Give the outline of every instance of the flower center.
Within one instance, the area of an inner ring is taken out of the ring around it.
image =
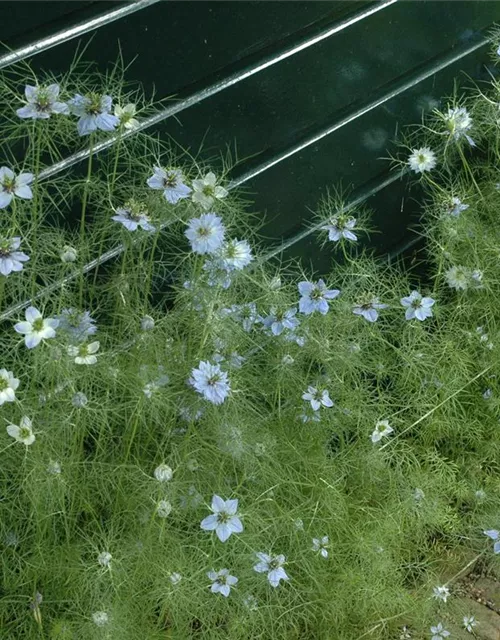
[[[213,187],[209,185],[205,185],[202,190],[202,193],[207,196],[212,196],[213,194]]]
[[[20,438],[25,439],[29,438],[31,434],[31,430],[27,427],[21,427],[20,430],[19,435],[20,433]]]
[[[3,391],[9,387],[7,380],[3,379],[5,378],[0,378],[0,391]]]
[[[36,318],[32,324],[33,330],[38,332],[42,330],[44,327],[44,323],[42,318]]]
[[[4,177],[2,184],[3,191],[8,192],[6,193],[11,193],[14,191],[15,187],[15,178]]]
[[[166,188],[172,188],[176,187],[177,183],[177,178],[175,174],[167,174],[167,175],[163,180],[163,187]]]
[[[98,115],[102,113],[101,102],[101,97],[97,93],[88,95],[89,102],[86,106],[86,110],[89,115]]]
[[[219,382],[220,380],[220,375],[218,374],[214,374],[214,375],[210,377],[207,381],[207,384],[211,386],[213,386]]]

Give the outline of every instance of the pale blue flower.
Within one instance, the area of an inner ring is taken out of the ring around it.
[[[433,634],[431,640],[442,640],[447,637],[450,636],[450,632],[445,629],[442,624],[443,623],[437,623],[439,624],[430,628],[431,633]]]
[[[448,587],[445,585],[441,585],[443,586],[438,586],[433,588],[433,598],[436,599],[441,600],[446,603],[449,596],[450,596],[450,592]]]
[[[78,392],[73,395],[72,400],[72,402],[71,400],[73,406],[77,408],[81,408],[85,407],[88,403],[88,399],[86,395],[82,392]]]
[[[491,539],[495,541],[493,549],[495,554],[499,554],[500,552],[500,531],[498,530],[485,530],[483,533]]]
[[[473,633],[473,628],[479,624],[475,619],[475,617],[471,615],[467,615],[463,617],[463,625],[464,629],[468,631],[469,633]]]
[[[250,332],[254,325],[262,321],[262,318],[258,315],[256,304],[252,302],[239,305],[233,305],[228,309],[224,310],[226,314],[233,318],[235,320],[241,322],[243,330],[246,332]]]
[[[153,175],[147,181],[148,186],[153,189],[162,190],[165,198],[170,204],[177,204],[180,200],[188,197],[191,192],[191,188],[184,183],[184,177],[181,169],[170,169],[166,170],[155,165]]]
[[[473,125],[472,119],[466,108],[462,107],[458,107],[454,108],[449,108],[447,113],[445,116],[445,123],[450,132],[450,134],[455,140],[459,140],[463,136],[472,147],[476,146],[476,144],[468,134]]]
[[[405,297],[400,300],[402,306],[406,308],[405,317],[407,321],[415,318],[420,321],[423,321],[427,318],[433,316],[431,307],[435,304],[435,300],[429,297],[422,297],[420,293],[414,290],[411,293],[409,297]]]
[[[285,556],[281,554],[276,556],[272,556],[268,554],[257,551],[256,555],[259,560],[259,562],[253,567],[256,572],[261,573],[267,573],[267,578],[271,586],[277,588],[281,580],[286,581],[290,579],[283,568],[285,561]]]
[[[144,212],[138,212],[134,211],[130,208],[119,208],[111,219],[121,223],[128,231],[135,231],[139,227],[146,231],[153,232],[157,229],[150,223],[149,216]]]
[[[209,571],[207,574],[208,578],[212,581],[211,590],[212,593],[219,593],[225,597],[229,596],[231,587],[237,585],[238,579],[234,576],[230,575],[229,570],[224,568],[217,572],[213,571]]]
[[[59,320],[54,318],[43,318],[41,312],[30,305],[25,312],[25,321],[18,322],[14,326],[15,331],[25,336],[24,340],[27,348],[31,349],[39,345],[42,340],[53,338],[57,335],[55,330],[59,324]]]
[[[203,270],[207,273],[207,284],[211,287],[221,286],[224,289],[228,289],[232,282],[231,275],[232,270],[227,268],[219,257],[213,257],[206,260],[203,266]]]
[[[213,513],[202,520],[200,524],[201,528],[206,531],[214,531],[221,542],[226,542],[233,533],[241,533],[243,530],[243,525],[237,513],[238,507],[238,499],[223,500],[220,496],[214,495],[212,499],[211,509]]]
[[[2,166],[0,169],[0,209],[6,208],[11,202],[14,196],[24,199],[32,199],[33,195],[30,186],[34,178],[33,173],[22,173],[16,176],[16,174],[8,167]]]
[[[462,203],[459,197],[452,197],[450,203],[448,207],[448,214],[452,216],[457,217],[464,211],[468,209],[470,205]]]
[[[360,316],[364,317],[368,321],[373,323],[377,321],[378,317],[378,310],[385,308],[389,305],[378,302],[380,301],[375,297],[370,300],[360,304],[353,306],[353,313]]]
[[[227,373],[221,370],[220,366],[216,364],[214,365],[206,361],[200,361],[198,368],[193,369],[189,383],[206,399],[214,404],[219,405],[223,403],[229,394],[230,390],[230,386]]]
[[[69,114],[69,108],[67,104],[58,101],[60,89],[59,85],[55,84],[51,84],[46,87],[37,87],[26,84],[25,91],[25,96],[28,104],[16,110],[17,115],[21,118],[42,119],[49,119],[52,114]]]
[[[214,254],[221,248],[224,240],[225,228],[220,217],[213,213],[202,214],[199,218],[190,219],[185,235],[191,243],[192,251],[198,254]]]
[[[88,311],[80,312],[73,308],[64,308],[57,317],[59,321],[59,332],[64,333],[73,341],[79,342],[84,340],[97,332],[97,328],[95,325],[95,320],[92,319]]]
[[[93,93],[87,96],[77,95],[67,102],[71,113],[79,117],[77,125],[77,129],[80,136],[88,135],[96,130],[109,131],[113,131],[120,123],[120,119],[111,113],[112,107],[112,96]]]
[[[20,237],[14,237],[10,239],[0,238],[0,275],[7,276],[13,272],[20,272],[23,268],[23,263],[29,260],[28,256],[22,252],[18,251],[21,241]]]
[[[314,411],[318,411],[321,406],[329,408],[333,406],[334,402],[330,399],[328,390],[319,390],[312,386],[308,386],[307,392],[303,393],[302,398],[303,399],[310,403],[311,407]]]
[[[298,287],[301,297],[299,301],[299,312],[309,315],[318,310],[323,316],[327,313],[329,308],[328,301],[338,297],[340,290],[328,290],[323,280],[319,279],[317,283],[313,283],[305,281],[299,283]]]
[[[263,319],[262,322],[265,328],[269,330],[273,335],[278,336],[286,329],[293,331],[299,326],[300,321],[295,317],[298,309],[294,307],[284,311],[279,311],[273,306],[270,311],[270,315]]]
[[[312,545],[312,550],[319,553],[323,558],[327,558],[329,554],[328,550],[329,544],[329,540],[328,536],[323,536],[321,539],[317,538],[312,538],[313,547]]]
[[[330,241],[337,242],[343,238],[355,242],[357,241],[357,236],[352,230],[356,225],[356,219],[352,217],[348,217],[340,215],[331,217],[328,223],[320,228],[321,230],[328,231],[328,237]]]

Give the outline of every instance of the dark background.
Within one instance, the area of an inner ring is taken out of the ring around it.
[[[435,106],[441,97],[451,94],[456,78],[464,86],[471,83],[466,74],[481,82],[493,71],[486,44],[473,50],[500,15],[500,1],[399,0],[367,16],[362,13],[383,3],[350,1],[264,2],[231,1],[217,2],[165,0],[153,3],[75,39],[64,36],[59,44],[30,57],[34,67],[59,72],[66,70],[78,42],[89,43],[85,58],[96,61],[103,71],[117,56],[119,42],[126,62],[136,58],[126,77],[143,83],[147,92],[155,87],[157,99],[172,96],[179,109],[177,114],[154,127],[196,153],[212,157],[229,146],[241,161],[232,177],[242,179],[264,221],[263,232],[271,248],[287,241],[286,257],[299,256],[319,270],[327,270],[332,254],[319,251],[316,239],[300,234],[312,219],[309,208],[314,208],[328,186],[341,184],[367,196],[367,205],[374,210],[374,224],[380,232],[371,236],[368,244],[381,254],[410,255],[419,248],[410,227],[418,218],[417,192],[409,192],[407,181],[396,181],[376,191],[390,175],[388,162],[381,159],[399,127],[420,120],[423,107]],[[111,2],[6,2],[0,2],[0,40],[12,51],[133,3]],[[356,14],[362,19],[311,45],[311,40]],[[280,55],[306,41],[309,45],[280,61]],[[270,66],[244,78],[245,74],[266,61]],[[206,98],[221,81],[225,88]]]

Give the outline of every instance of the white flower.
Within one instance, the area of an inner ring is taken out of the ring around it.
[[[268,580],[271,586],[276,588],[279,584],[281,580],[288,580],[289,578],[282,566],[286,560],[284,555],[272,556],[261,552],[255,553],[259,561],[253,568],[257,573],[267,573]]]
[[[46,470],[49,474],[57,475],[61,474],[62,471],[61,464],[57,461],[50,460]]]
[[[73,246],[65,245],[60,255],[61,261],[64,263],[72,263],[76,261],[78,256],[77,250]]]
[[[463,625],[464,629],[471,633],[473,632],[473,628],[478,625],[478,622],[476,621],[474,616],[470,615],[467,615],[463,617]]]
[[[14,378],[13,373],[4,369],[0,369],[0,406],[7,402],[15,402],[15,392],[19,385],[19,379]]]
[[[155,468],[154,472],[154,476],[158,482],[167,482],[171,480],[173,476],[173,472],[170,466],[163,463]]]
[[[18,251],[21,241],[20,237],[14,237],[10,239],[0,238],[0,275],[7,276],[12,272],[20,272],[23,268],[23,263],[29,260],[28,256],[22,252]]]
[[[356,225],[356,219],[352,217],[347,217],[343,215],[330,217],[329,223],[321,227],[321,230],[328,231],[329,240],[336,242],[343,238],[355,242],[357,241],[357,236],[352,230]]]
[[[181,581],[182,577],[180,573],[174,572],[170,574],[169,577],[170,580],[173,585],[176,585]]]
[[[432,316],[432,311],[431,307],[435,304],[435,300],[429,297],[422,297],[418,291],[412,291],[409,297],[405,297],[400,300],[402,306],[406,307],[405,317],[407,321],[415,318],[420,321],[423,321],[427,318]]]
[[[131,204],[129,207],[121,208],[117,209],[115,215],[110,218],[113,220],[119,222],[129,231],[136,231],[139,226],[143,231],[153,232],[157,229],[150,223],[150,216],[144,211],[142,211],[137,207]]]
[[[217,364],[214,365],[206,361],[200,361],[198,368],[192,369],[192,375],[190,382],[195,389],[206,399],[214,404],[218,405],[223,403],[229,394],[230,390],[227,373],[221,370],[220,366]]]
[[[442,601],[446,603],[447,599],[450,595],[450,593],[449,588],[445,585],[441,586],[434,587],[433,592],[433,598],[442,600]]]
[[[9,168],[4,166],[0,168],[0,209],[7,207],[15,196],[25,199],[32,199],[33,195],[30,186],[35,176],[31,173],[21,173],[16,177],[15,173]]]
[[[169,501],[165,500],[160,500],[157,505],[156,510],[158,516],[162,518],[165,518],[169,516],[172,510],[172,505]]]
[[[215,199],[223,199],[228,195],[228,191],[222,187],[217,185],[217,180],[215,174],[212,172],[208,172],[203,179],[198,179],[193,181],[193,188],[192,201],[199,204],[206,210],[210,209]]]
[[[382,309],[387,307],[389,305],[378,302],[378,298],[375,297],[370,300],[364,302],[353,307],[353,314],[361,316],[371,323],[376,322],[378,318],[378,309]]]
[[[32,422],[27,416],[23,416],[20,421],[20,425],[10,424],[7,427],[7,433],[17,441],[22,443],[28,446],[32,444],[35,440],[35,436],[32,430]]]
[[[470,287],[475,289],[482,288],[482,272],[478,270],[473,271],[466,267],[458,265],[460,266],[454,266],[447,270],[444,275],[447,281],[449,287],[458,290],[466,290]]]
[[[373,443],[379,442],[382,438],[387,436],[395,430],[389,425],[388,420],[381,420],[376,423],[375,428],[371,435],[371,439]]]
[[[208,578],[212,581],[211,590],[212,593],[219,593],[225,597],[229,596],[231,587],[237,584],[238,580],[235,576],[231,576],[228,569],[222,569],[217,572],[211,571],[207,573]]]
[[[202,520],[200,525],[203,530],[210,531],[215,530],[217,536],[221,542],[225,542],[234,533],[241,533],[243,530],[243,525],[237,513],[238,503],[238,499],[227,500],[225,501],[217,495],[213,495],[211,509],[213,513]]]
[[[247,266],[253,259],[251,248],[248,242],[245,240],[240,241],[236,239],[233,239],[224,244],[220,252],[220,257],[225,268],[229,270],[241,270]]]
[[[152,330],[155,326],[155,322],[153,318],[149,315],[145,315],[141,320],[140,324],[143,331],[147,331]]]
[[[243,603],[248,610],[253,611],[257,610],[258,606],[258,602],[256,597],[251,594],[249,594],[244,598]]]
[[[30,306],[26,309],[25,314],[26,321],[17,322],[14,326],[15,331],[25,336],[24,340],[26,347],[30,349],[36,347],[43,340],[53,338],[57,335],[55,330],[59,324],[59,320],[52,318],[43,319],[42,314],[35,308]]]
[[[71,401],[73,406],[77,408],[81,408],[85,407],[88,403],[88,399],[86,395],[82,392],[76,392],[73,396]]]
[[[112,554],[106,551],[103,551],[98,554],[98,556],[97,560],[100,565],[106,568],[110,568],[111,566]]]
[[[109,617],[107,613],[103,611],[97,611],[92,614],[92,619],[95,624],[100,627],[102,627],[109,623]]]
[[[438,623],[438,625],[430,628],[431,633],[433,634],[431,640],[441,640],[450,636],[450,632],[445,629],[444,628],[442,624],[443,623]]]
[[[25,96],[27,101],[26,105],[16,110],[17,115],[21,118],[42,119],[49,119],[52,114],[69,114],[68,104],[58,101],[60,89],[59,85],[55,84],[51,84],[46,87],[37,87],[29,85],[25,85]]]
[[[475,143],[467,133],[471,128],[473,124],[472,120],[466,108],[461,107],[459,108],[449,108],[447,113],[444,118],[447,127],[450,132],[451,137],[458,141],[463,135],[471,146],[476,146]]]
[[[316,387],[308,386],[307,392],[303,393],[302,398],[310,403],[313,410],[318,411],[321,406],[326,407],[332,407],[334,403],[330,398],[328,390],[319,391]]]
[[[153,189],[159,190],[163,190],[163,194],[166,200],[171,204],[177,204],[180,200],[188,197],[192,190],[184,182],[185,179],[181,170],[177,169],[170,169],[166,170],[160,167],[154,166],[154,175],[147,179],[148,186]]]
[[[316,552],[320,552],[322,557],[327,558],[329,554],[328,549],[329,544],[329,540],[328,536],[323,536],[321,539],[315,538],[312,539],[313,545],[312,550]]]
[[[293,357],[289,354],[285,354],[282,359],[282,364],[285,365],[290,365],[294,364],[295,361]]]
[[[294,523],[293,523],[297,531],[303,531],[304,529],[304,523],[302,519],[300,518],[298,518],[294,520]]]
[[[434,152],[429,147],[423,147],[418,149],[414,149],[410,155],[408,161],[410,168],[416,173],[423,173],[432,170],[436,165],[436,157]]]
[[[340,290],[328,290],[323,280],[319,279],[317,283],[313,283],[305,281],[298,283],[298,289],[301,296],[299,303],[299,312],[309,315],[316,311],[320,312],[324,316],[329,310],[328,300],[332,300],[340,294]]]
[[[130,130],[136,129],[139,125],[139,121],[133,117],[136,115],[136,105],[132,103],[129,103],[122,107],[116,104],[114,110],[114,115],[119,119],[120,123],[125,129]]]
[[[120,121],[118,117],[110,113],[112,106],[112,98],[108,95],[101,95],[96,93],[92,93],[86,96],[76,94],[74,98],[68,101],[68,105],[72,113],[80,118],[77,124],[77,129],[80,136],[88,135],[97,130],[108,131],[112,131],[119,125]]]
[[[200,254],[213,254],[220,250],[224,241],[225,229],[220,217],[213,213],[202,214],[199,218],[191,219],[185,233],[185,235],[191,243],[191,247],[194,252]]]
[[[97,357],[94,355],[99,349],[100,344],[97,340],[88,344],[82,344],[78,346],[71,345],[67,347],[67,352],[70,357],[74,357],[74,363],[81,365],[91,365],[97,363]]]
[[[417,503],[422,501],[425,497],[425,494],[423,490],[419,488],[416,488],[413,495],[414,499]]]

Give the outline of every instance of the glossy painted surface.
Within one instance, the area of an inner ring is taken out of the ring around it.
[[[353,14],[378,4],[366,2],[161,2],[99,29],[91,39],[85,35],[81,42],[88,42],[87,57],[96,61],[102,70],[116,57],[118,40],[126,60],[137,58],[127,74],[130,80],[142,81],[147,89],[155,85],[157,98],[172,97],[171,105],[193,96],[176,115],[155,125],[155,129],[208,158],[226,147],[236,149],[241,162],[233,177],[263,166],[270,167],[245,183],[264,219],[263,231],[271,247],[290,240],[310,224],[310,212],[327,187],[341,183],[359,190],[386,177],[389,166],[382,159],[397,127],[419,120],[422,107],[452,91],[454,80],[464,71],[477,77],[487,59],[485,46],[473,50],[483,31],[500,18],[500,2],[452,1],[399,1],[314,43],[312,39]],[[369,244],[382,254],[399,250],[411,236],[409,229],[417,210],[408,194],[406,184],[399,182],[385,188],[367,203],[376,210],[374,222],[380,232],[372,237]],[[36,2],[0,2],[0,17],[6,17],[4,40],[23,44],[34,35],[36,19],[42,19]],[[75,21],[119,5],[115,3],[46,3],[51,25]],[[289,246],[284,255],[300,256],[320,270],[328,269],[331,255],[320,251],[309,236]],[[33,66],[63,72],[75,49],[75,42],[68,42],[35,57]],[[19,18],[22,4],[29,15],[23,34],[18,20],[9,28],[7,11],[10,4]],[[311,44],[281,60],[282,53],[307,40]],[[467,51],[459,61],[448,65],[450,53]],[[433,75],[439,65],[447,67]],[[256,72],[262,62],[270,63]],[[415,82],[423,73],[428,78]],[[49,28],[41,24],[40,33]]]

